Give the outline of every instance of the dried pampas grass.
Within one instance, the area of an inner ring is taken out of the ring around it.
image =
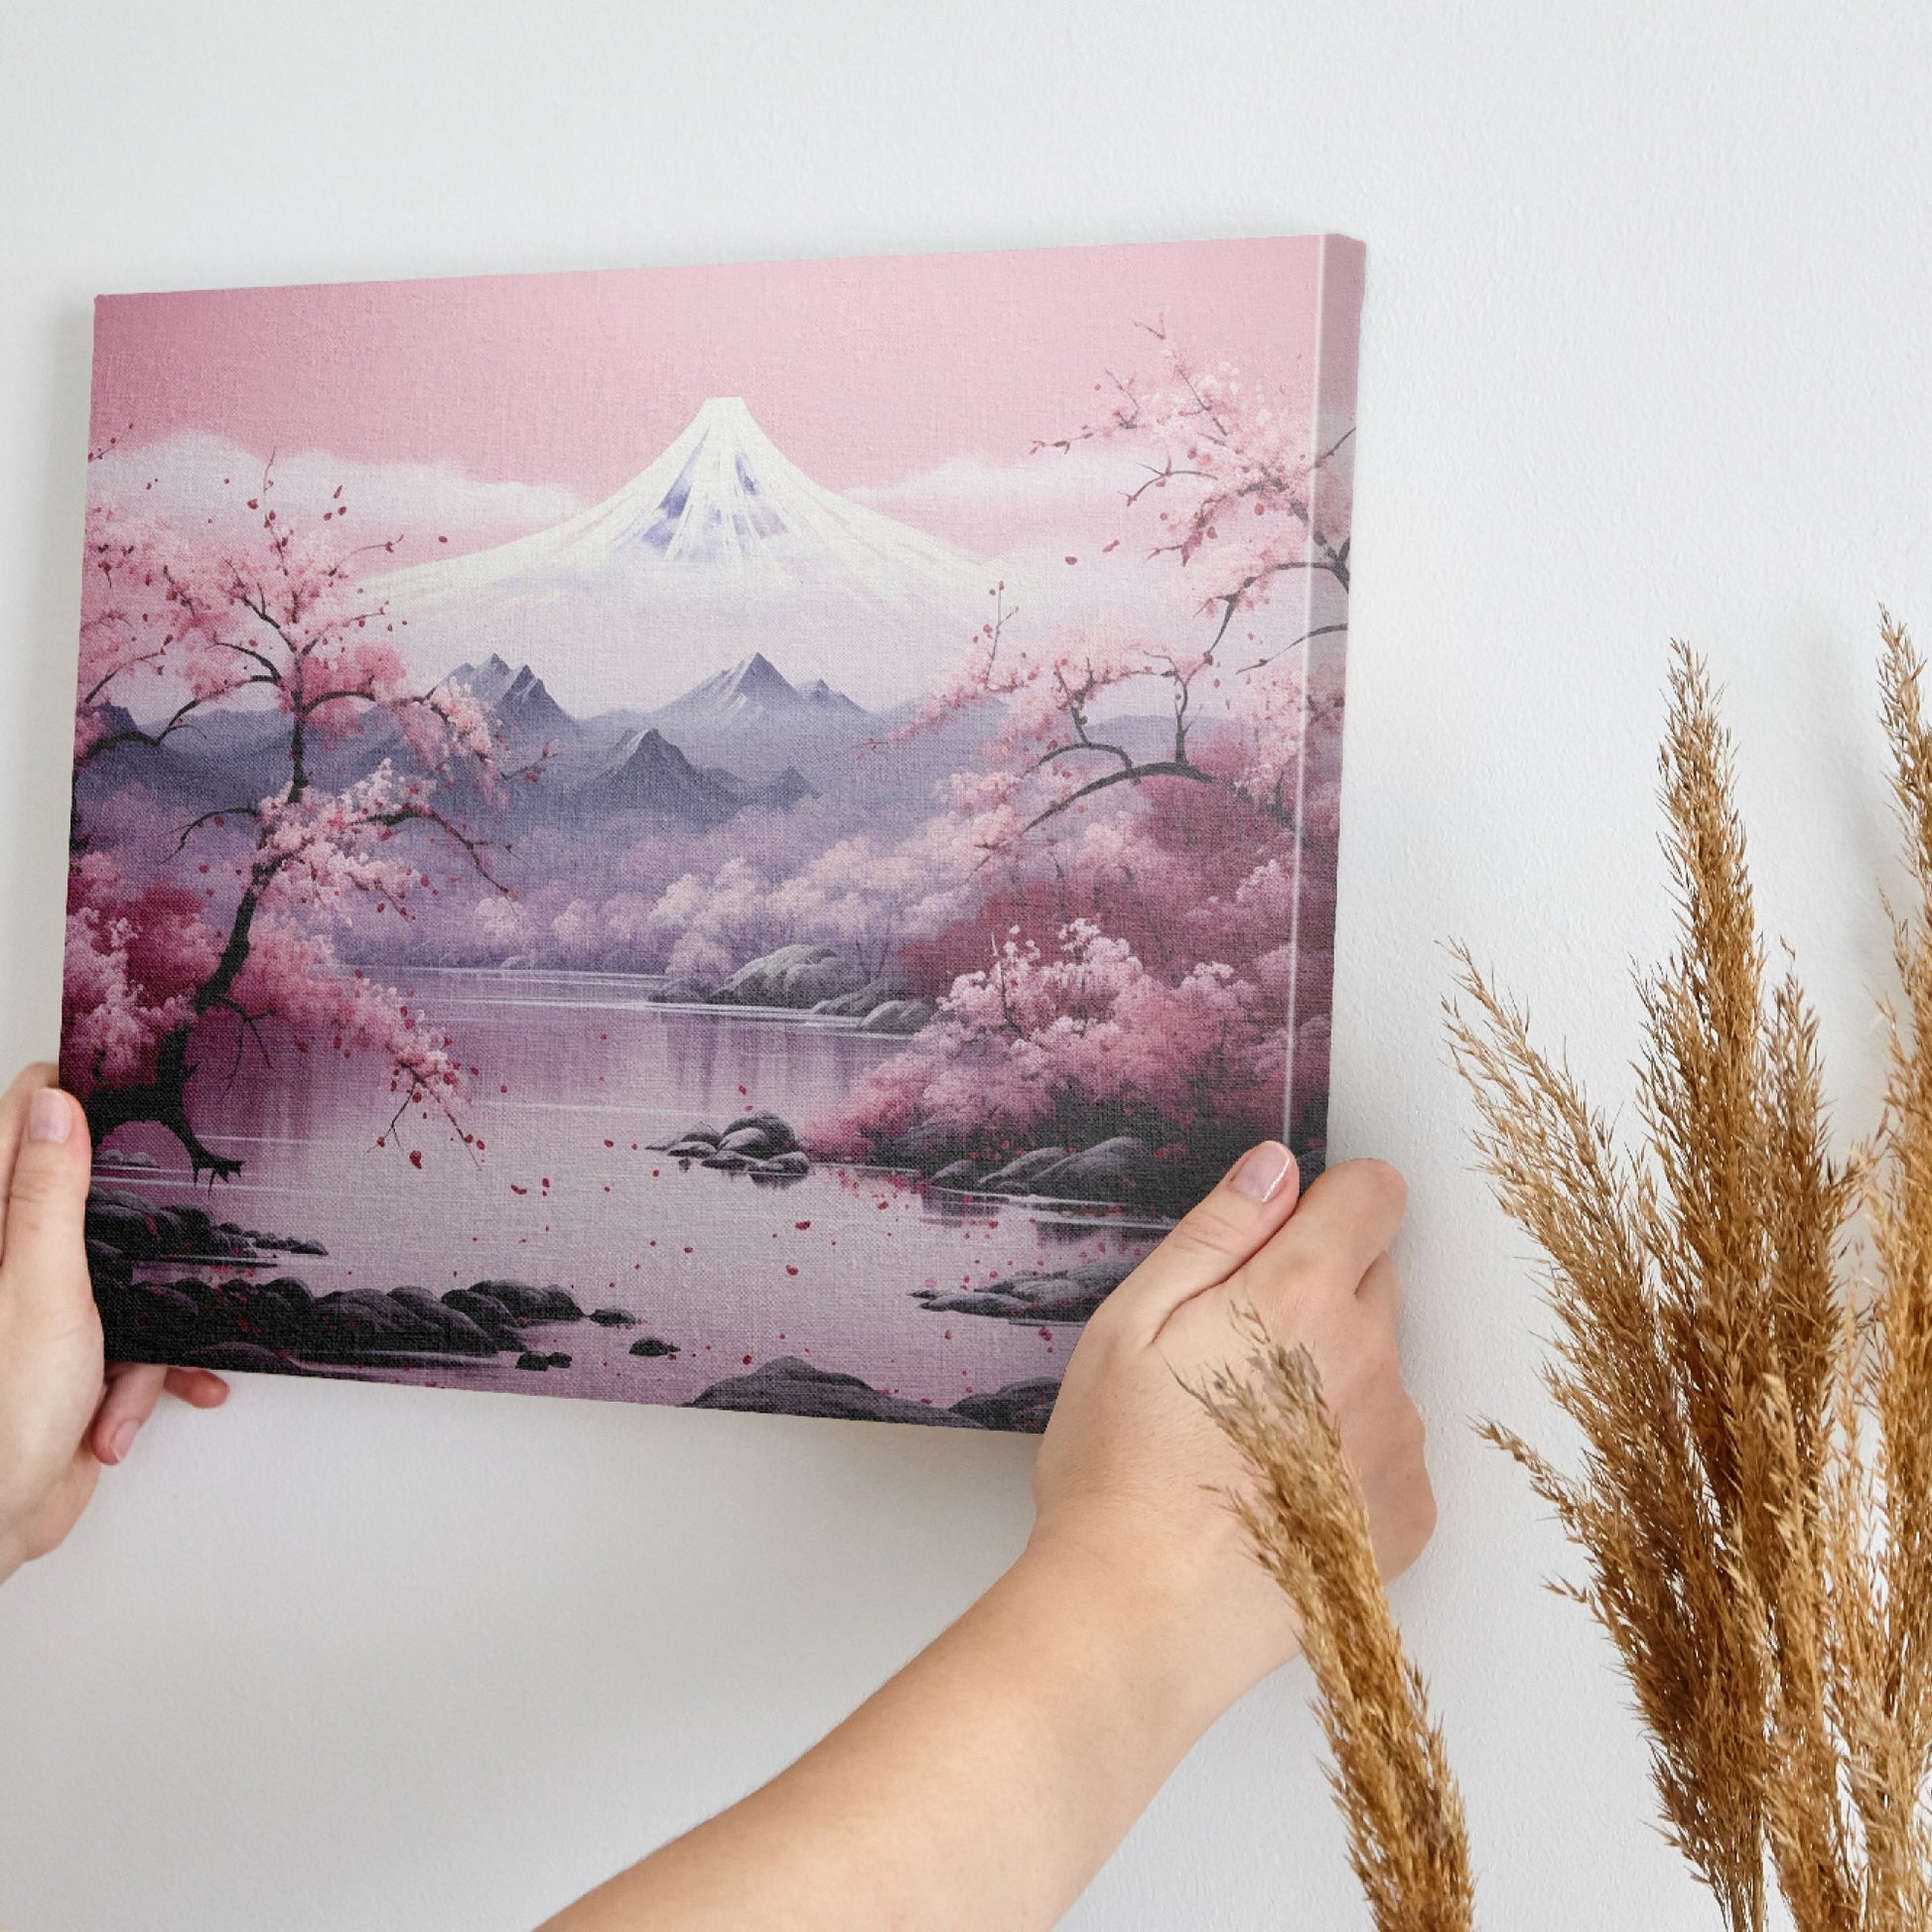
[[[1242,1323],[1254,1347],[1246,1377],[1229,1370],[1213,1376],[1198,1396],[1247,1463],[1254,1485],[1229,1496],[1258,1559],[1293,1602],[1303,1623],[1303,1644],[1318,1689],[1317,1710],[1332,1758],[1330,1780],[1347,1825],[1352,1865],[1365,1891],[1378,1932],[1469,1932],[1473,1889],[1461,1801],[1419,1674],[1403,1653],[1373,1553],[1366,1502],[1321,1396],[1318,1374],[1307,1350],[1285,1348],[1250,1314]]]
[[[1894,928],[1907,1017],[1890,1017],[1890,1089],[1874,1140],[1842,1163],[1830,1151],[1815,1020],[1792,973],[1770,980],[1734,803],[1730,750],[1703,664],[1679,648],[1661,769],[1679,941],[1660,973],[1639,985],[1647,1028],[1636,1079],[1641,1137],[1622,1148],[1566,1065],[1534,1046],[1525,1018],[1460,954],[1464,1009],[1449,1008],[1452,1049],[1480,1110],[1477,1152],[1503,1205],[1547,1257],[1555,1332],[1547,1383],[1585,1440],[1580,1468],[1567,1471],[1501,1426],[1485,1432],[1521,1463],[1587,1562],[1587,1582],[1572,1590],[1610,1635],[1651,1738],[1653,1774],[1667,1829],[1737,1932],[1758,1932],[1773,1882],[1801,1932],[1925,1926],[1932,1898],[1924,1807],[1932,1741],[1932,746],[1920,700],[1921,666],[1902,627],[1884,618],[1880,692],[1915,901]],[[1849,1234],[1861,1205],[1871,1229],[1869,1282],[1855,1272]]]
[[[1557,1587],[1589,1609],[1612,1641],[1650,1739],[1653,1778],[1668,1835],[1710,1889],[1730,1932],[1762,1932],[1776,1891],[1799,1932],[1900,1932],[1932,1925],[1932,753],[1919,660],[1902,625],[1882,617],[1881,706],[1912,896],[1892,924],[1903,1006],[1887,1010],[1889,1070],[1882,1116],[1870,1140],[1841,1159],[1831,1149],[1815,1019],[1793,972],[1771,974],[1753,903],[1726,738],[1704,665],[1679,647],[1660,770],[1679,937],[1659,972],[1638,982],[1646,1029],[1636,1078],[1638,1133],[1621,1142],[1563,1060],[1536,1046],[1524,1014],[1458,951],[1461,1002],[1448,1008],[1453,1055],[1478,1105],[1477,1153],[1502,1205],[1543,1251],[1554,1326],[1546,1382],[1583,1439],[1570,1468],[1497,1424],[1483,1432],[1518,1461],[1586,1560],[1585,1582]],[[1365,1511],[1308,1359],[1255,1328],[1248,1377],[1230,1369],[1200,1393],[1253,1477],[1232,1500],[1265,1567],[1300,1610],[1355,1865],[1380,1928],[1468,1927],[1472,1907],[1462,1808],[1419,1675],[1403,1656],[1376,1571]]]

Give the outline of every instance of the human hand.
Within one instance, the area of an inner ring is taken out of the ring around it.
[[[0,1174],[8,1180],[0,1207],[0,1579],[63,1542],[91,1495],[101,1466],[120,1462],[165,1388],[198,1408],[215,1408],[227,1397],[226,1382],[207,1371],[146,1364],[106,1364],[84,1246],[84,1212],[90,1173],[90,1139],[79,1104],[55,1086],[56,1068],[38,1064],[25,1070],[0,1099]]]
[[[1327,1171],[1297,1200],[1297,1173],[1288,1149],[1270,1142],[1252,1151],[1100,1307],[1076,1346],[1035,1469],[1036,1522],[1028,1558],[1069,1568],[1087,1589],[1145,1609],[1162,1642],[1178,1648],[1209,1720],[1298,1650],[1297,1620],[1284,1595],[1256,1562],[1222,1494],[1245,1485],[1244,1466],[1192,1393],[1215,1368],[1240,1368],[1253,1346],[1234,1325],[1236,1312],[1252,1309],[1279,1341],[1308,1346],[1321,1375],[1324,1396],[1366,1494],[1382,1574],[1393,1578],[1419,1554],[1435,1528],[1435,1504],[1423,1456],[1424,1425],[1401,1379],[1393,1330],[1400,1283],[1387,1251],[1401,1221],[1407,1188],[1388,1165],[1358,1160]]]
[[[724,1814],[664,1848],[552,1921],[556,1932],[615,1932],[621,1927],[1047,1926],[1056,1922],[1169,1773],[1229,1703],[1297,1650],[1296,1619],[1220,1496],[1245,1476],[1236,1453],[1188,1388],[1253,1351],[1233,1317],[1251,1308],[1279,1340],[1309,1346],[1366,1491],[1385,1575],[1419,1553],[1435,1522],[1418,1415],[1401,1382],[1394,1351],[1395,1273],[1386,1251],[1400,1221],[1405,1189],[1393,1169],[1364,1161],[1330,1171],[1297,1203],[1294,1162],[1272,1143],[1253,1152],[1100,1307],[1075,1349],[1035,1464],[1036,1525],[1024,1555],[955,1622],[800,1762]]]

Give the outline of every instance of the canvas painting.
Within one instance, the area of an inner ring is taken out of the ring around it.
[[[1324,1153],[1361,249],[1324,237],[102,298],[96,312],[66,966],[64,1077],[86,1103],[97,1147],[88,1245],[111,1355],[222,1367],[987,1429],[1041,1429],[1080,1325],[1174,1217],[1252,1141],[1285,1134],[1310,1174]]]

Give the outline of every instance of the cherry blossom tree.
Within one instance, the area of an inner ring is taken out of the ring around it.
[[[1345,601],[1349,553],[1346,450],[1352,428],[1318,449],[1306,444],[1299,412],[1227,364],[1203,364],[1156,326],[1166,373],[1159,385],[1114,377],[1111,408],[1097,421],[1035,449],[1067,452],[1085,441],[1120,441],[1141,450],[1143,478],[1128,493],[1128,505],[1155,510],[1149,561],[1173,563],[1196,580],[1202,635],[1173,639],[1062,626],[1042,640],[1012,636],[1004,584],[995,587],[996,610],[908,729],[926,731],[967,710],[997,702],[1006,712],[981,770],[962,779],[955,803],[975,816],[982,848],[997,852],[1102,792],[1157,780],[1234,788],[1292,832],[1297,829],[1306,732],[1339,693],[1317,693],[1302,653],[1317,639],[1346,633],[1345,608],[1284,639],[1245,625],[1291,578],[1322,578]],[[1150,705],[1171,720],[1158,747],[1135,744],[1106,721]]]
[[[1122,1133],[1138,1133],[1177,1166],[1192,1166],[1211,1148],[1217,1154],[1280,1086],[1285,1047],[1263,992],[1222,962],[1195,963],[1173,979],[1152,971],[1127,942],[1083,918],[1059,929],[1049,950],[1012,927],[987,967],[955,979],[934,1025],[856,1092],[846,1111],[822,1130],[824,1143],[857,1151],[903,1139],[916,1127],[941,1131],[951,1146],[994,1157],[1044,1142],[1087,1142]]]
[[[1207,1150],[1237,1131],[1279,1131],[1282,1082],[1293,1046],[1293,1129],[1310,1153],[1321,1142],[1341,700],[1339,655],[1315,653],[1316,640],[1344,634],[1348,568],[1347,432],[1316,448],[1303,436],[1304,413],[1226,364],[1204,365],[1156,329],[1164,369],[1160,381],[1114,380],[1106,414],[1037,452],[1106,439],[1135,447],[1144,471],[1127,503],[1150,524],[1146,560],[1196,585],[1192,621],[1156,635],[1099,623],[1033,634],[997,584],[990,617],[905,730],[926,732],[971,711],[998,715],[976,764],[951,780],[948,820],[974,860],[981,893],[969,915],[901,955],[941,1006],[936,1026],[870,1077],[826,1132],[831,1140],[891,1149],[920,1120],[944,1136],[1069,1134],[1106,1125]],[[1293,622],[1266,608],[1288,583],[1305,586]]]
[[[266,795],[225,800],[179,825],[164,864],[142,879],[115,853],[93,850],[78,813],[69,882],[64,1077],[84,1099],[97,1140],[132,1122],[154,1122],[176,1137],[198,1174],[231,1177],[242,1164],[205,1144],[191,1116],[199,1054],[225,1051],[232,1076],[247,1049],[268,1055],[273,1028],[298,1051],[378,1052],[397,1104],[392,1129],[412,1105],[455,1117],[465,1080],[447,1035],[399,994],[341,964],[331,936],[364,915],[409,919],[414,896],[441,892],[426,867],[432,843],[455,849],[468,869],[494,885],[489,851],[444,811],[441,795],[460,774],[486,791],[496,782],[496,747],[482,713],[462,686],[416,689],[394,644],[395,618],[359,588],[363,560],[393,542],[353,550],[285,523],[269,502],[271,476],[247,504],[259,516],[245,544],[211,543],[96,510],[87,522],[88,582],[82,617],[76,759],[83,770],[128,745],[160,746],[214,706],[248,706],[274,720],[280,778]],[[394,748],[372,770],[342,786],[323,783],[317,763],[329,748],[385,726]],[[140,725],[122,700],[143,677],[163,680],[158,721]]]

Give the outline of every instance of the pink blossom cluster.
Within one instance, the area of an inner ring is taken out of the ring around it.
[[[900,960],[942,1000],[940,1022],[865,1082],[826,1133],[835,1144],[885,1146],[924,1122],[946,1131],[1026,1137],[1129,1120],[1152,1139],[1195,1137],[1217,1124],[1278,1131],[1290,1034],[1325,1066],[1341,703],[1339,654],[1304,648],[1345,627],[1348,504],[1333,458],[1346,440],[1311,449],[1298,411],[1228,366],[1200,363],[1161,334],[1166,375],[1156,386],[1119,382],[1110,414],[1051,446],[1116,438],[1145,450],[1145,479],[1131,499],[1152,517],[1149,562],[1194,572],[1200,585],[1195,633],[1165,637],[1098,625],[1031,635],[996,585],[993,613],[905,730],[922,732],[979,709],[998,719],[973,768],[953,777],[945,803],[954,841],[975,856],[976,902],[948,930],[907,944]],[[1327,619],[1286,642],[1252,616],[1290,571],[1324,580]]]
[[[284,522],[269,501],[271,476],[248,504],[260,517],[246,543],[229,543],[89,511],[76,760],[90,763],[128,741],[156,746],[203,707],[244,701],[286,721],[286,777],[267,797],[209,812],[180,828],[172,861],[144,885],[126,880],[77,817],[69,884],[69,935],[65,993],[68,1077],[82,1094],[113,1097],[102,1117],[155,1120],[183,1139],[197,1167],[231,1173],[235,1164],[203,1148],[189,1118],[196,1056],[218,1042],[238,1065],[243,1050],[379,1051],[397,1104],[453,1108],[465,1084],[448,1036],[398,992],[342,966],[325,932],[363,913],[407,919],[412,895],[442,891],[425,868],[421,834],[457,844],[471,869],[490,879],[487,852],[446,815],[439,795],[460,772],[488,796],[498,752],[483,713],[460,684],[417,690],[394,641],[398,620],[360,588],[360,559],[393,543],[352,550]],[[376,717],[392,725],[414,769],[403,774],[392,760],[340,791],[317,782],[316,752],[330,740]],[[123,700],[137,671],[163,679],[162,712],[138,723]],[[217,846],[197,860],[197,841]]]
[[[66,1084],[84,1097],[103,1085],[134,1086],[153,1078],[158,1041],[176,1030],[194,1025],[193,994],[215,968],[222,943],[192,892],[162,883],[138,893],[127,892],[117,866],[100,854],[84,854],[70,868],[64,988],[63,1071]]]
[[[1284,1042],[1253,990],[1225,963],[1203,960],[1172,979],[1153,973],[1127,942],[1080,918],[1059,929],[1049,949],[1012,927],[989,966],[956,979],[941,1003],[939,1020],[864,1084],[825,1135],[834,1145],[888,1142],[919,1125],[947,1130],[962,1144],[1032,1145],[1066,1133],[1092,1139],[1096,1120],[1167,1144],[1250,1115],[1270,1089],[1279,1094]]]
[[[1047,446],[1065,450],[1078,441],[1125,439],[1150,450],[1147,473],[1134,497],[1160,496],[1155,554],[1172,554],[1185,567],[1200,558],[1207,572],[1202,609],[1252,608],[1264,602],[1282,573],[1313,571],[1333,575],[1345,589],[1351,504],[1344,466],[1330,463],[1353,430],[1320,447],[1309,442],[1305,412],[1227,361],[1209,362],[1156,327],[1166,371],[1156,386],[1116,379],[1111,408],[1103,419]]]

